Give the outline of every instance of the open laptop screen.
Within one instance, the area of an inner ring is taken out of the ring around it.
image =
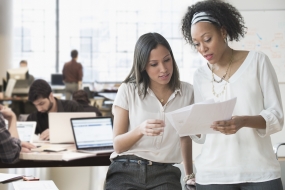
[[[16,123],[19,136],[19,139],[22,141],[31,142],[31,143],[33,142],[34,132],[35,134],[36,122],[34,121],[29,121],[19,122],[19,121]],[[6,126],[8,130],[8,124],[6,121]]]
[[[75,142],[77,147],[77,149],[92,148],[99,147],[104,147],[113,146],[112,122],[112,117],[94,117],[92,118],[72,118],[71,121],[72,126],[74,135]]]

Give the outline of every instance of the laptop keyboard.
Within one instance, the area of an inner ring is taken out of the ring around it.
[[[91,151],[94,150],[92,151],[97,150],[95,151],[100,150],[104,150],[113,149],[110,147],[98,147],[94,148],[90,148],[86,149],[83,150],[89,150]]]

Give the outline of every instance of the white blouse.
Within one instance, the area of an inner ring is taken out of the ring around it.
[[[134,129],[147,119],[160,119],[165,121],[165,128],[163,134],[160,136],[147,136],[145,135],[138,141],[127,151],[118,155],[135,155],[151,161],[167,163],[178,163],[182,162],[182,158],[180,146],[180,139],[174,128],[166,118],[165,113],[173,111],[182,107],[188,106],[194,102],[193,91],[193,86],[190,84],[185,82],[181,82],[181,88],[173,93],[170,97],[166,104],[163,107],[160,102],[156,97],[152,90],[148,88],[146,96],[144,99],[138,94],[138,90],[134,84],[128,83],[124,83],[120,86],[113,105],[121,107],[129,112],[129,131]],[[118,156],[117,152],[113,152],[110,157],[110,160]]]
[[[283,126],[283,111],[278,81],[273,67],[268,57],[261,52],[250,51],[240,68],[231,76],[228,83],[224,94],[218,98],[213,95],[212,88],[212,74],[210,69],[206,65],[198,69],[194,76],[194,82],[195,102],[199,102],[207,99],[214,98],[223,101],[237,96],[237,101],[233,115],[260,115],[266,120],[266,129],[255,129],[247,127],[241,128],[237,133],[232,135],[216,134],[210,134],[199,139],[194,137],[193,140],[199,143],[204,143],[201,154],[195,160],[196,172],[196,182],[199,184],[228,184],[250,182],[262,182],[280,178],[280,166],[274,155],[270,135],[281,130]],[[218,83],[214,82],[214,88],[216,93],[220,93],[227,82]],[[216,80],[220,78],[215,75]]]

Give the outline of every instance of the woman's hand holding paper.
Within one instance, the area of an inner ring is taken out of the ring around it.
[[[244,126],[244,120],[242,116],[233,116],[230,120],[216,121],[211,125],[211,129],[212,128],[216,131],[218,131],[222,133],[227,135],[234,134],[241,128]]]
[[[149,119],[140,124],[139,129],[140,127],[140,132],[145,135],[150,136],[157,136],[161,134],[164,130],[164,128],[165,124],[163,120],[153,119]]]

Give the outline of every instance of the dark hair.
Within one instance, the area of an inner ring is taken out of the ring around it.
[[[77,50],[73,50],[72,49],[71,54],[72,59],[74,59],[78,57],[78,51]]]
[[[50,86],[45,80],[39,79],[37,80],[35,80],[31,85],[29,90],[28,99],[29,101],[33,102],[38,99],[41,98],[48,98],[50,94],[52,91]]]
[[[21,60],[20,62],[20,66],[22,63],[27,64],[27,61],[25,60]]]
[[[74,92],[73,91],[72,97],[74,101],[81,103],[89,104],[90,102],[90,101],[87,94],[84,90],[78,90]]]
[[[200,1],[189,7],[187,12],[183,18],[182,21],[182,32],[185,40],[192,45],[194,45],[192,40],[191,31],[191,22],[194,14],[200,12],[205,12],[209,14],[214,18],[219,21],[220,25],[215,24],[215,26],[220,27],[224,27],[227,32],[227,36],[229,41],[234,41],[232,40],[239,41],[239,37],[244,37],[247,28],[245,27],[243,18],[238,10],[230,4],[219,0],[207,0],[203,1]]]
[[[166,39],[161,35],[157,33],[146,33],[139,38],[135,46],[134,55],[133,65],[131,70],[129,74],[125,80],[122,82],[126,83],[130,82],[136,84],[136,87],[139,87],[139,84],[142,84],[141,88],[137,90],[139,90],[139,94],[144,96],[145,98],[147,91],[147,89],[149,86],[150,79],[145,69],[149,60],[150,52],[154,49],[159,45],[163,45],[169,51],[173,61],[173,73],[169,83],[169,87],[174,91],[175,89],[180,88],[180,84],[179,73],[177,65],[173,54],[170,46]]]

